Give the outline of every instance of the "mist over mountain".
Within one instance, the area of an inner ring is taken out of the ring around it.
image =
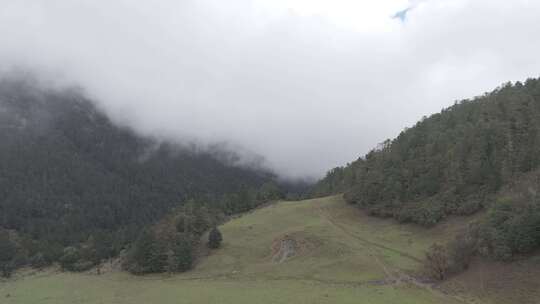
[[[274,174],[255,163],[239,163],[239,156],[219,146],[202,149],[137,135],[130,129],[117,126],[77,89],[56,89],[46,88],[26,77],[16,77],[0,81],[0,226],[3,231],[13,231],[26,241],[20,244],[26,258],[38,255],[50,263],[58,259],[64,247],[73,246],[104,233],[109,241],[114,240],[117,251],[133,240],[142,229],[160,219],[174,208],[184,205],[190,200],[197,200],[199,208],[206,205],[223,212],[234,212],[247,206],[235,205],[236,198],[224,195],[255,191],[266,183],[275,181]],[[254,199],[240,202],[251,206],[257,203]]]
[[[107,1],[71,0],[36,1],[3,0],[0,13],[0,71],[19,67],[33,71],[48,83],[80,86],[115,123],[128,126],[142,134],[206,146],[221,142],[263,156],[274,170],[284,177],[321,177],[327,169],[353,159],[422,117],[451,105],[453,101],[478,95],[506,81],[523,80],[537,75],[540,65],[536,58],[540,50],[540,42],[535,38],[539,32],[540,4],[534,1],[478,0],[443,1],[439,0],[417,1],[396,0],[378,1],[320,1],[238,0],[223,2],[212,0]],[[397,13],[408,8],[406,19],[392,18]]]
[[[445,303],[540,304],[540,38],[540,1],[516,0],[0,0],[0,303],[51,303],[273,303]]]

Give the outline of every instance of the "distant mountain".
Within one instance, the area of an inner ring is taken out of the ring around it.
[[[471,100],[464,100],[438,113],[423,119],[413,127],[405,130],[395,139],[386,141],[364,156],[346,166],[333,169],[311,190],[314,196],[343,193],[346,200],[377,216],[392,217],[402,222],[412,222],[424,225],[433,225],[450,215],[468,215],[483,209],[489,210],[487,218],[480,227],[485,250],[501,258],[507,258],[517,253],[525,253],[540,247],[540,199],[536,194],[540,189],[540,177],[536,178],[540,163],[540,79],[529,79],[524,83],[506,84],[489,93]]]
[[[116,126],[86,98],[75,90],[54,90],[40,88],[31,81],[18,79],[0,81],[0,230],[15,231],[22,240],[18,243],[29,248],[28,252],[46,253],[54,257],[60,254],[63,247],[83,242],[95,234],[104,233],[115,239],[114,243],[120,246],[134,239],[142,227],[156,221],[173,208],[192,198],[211,204],[226,194],[258,188],[274,179],[274,175],[266,171],[233,166],[223,161],[236,158],[230,151],[221,151],[215,148],[205,152],[136,135],[131,130]]]

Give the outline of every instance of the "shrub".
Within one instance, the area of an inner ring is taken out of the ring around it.
[[[29,261],[31,266],[34,268],[41,269],[51,264],[49,260],[47,260],[44,254],[40,252],[38,252],[38,253],[31,257]]]
[[[428,275],[432,278],[436,280],[444,280],[447,276],[449,272],[450,268],[450,259],[446,247],[442,245],[438,244],[433,244],[425,256],[425,268]]]
[[[73,271],[77,271],[75,269],[75,263],[79,262],[80,256],[79,251],[77,248],[70,246],[71,247],[66,247],[63,252],[63,254],[60,258],[60,264],[63,270]]]
[[[476,239],[471,235],[467,233],[459,235],[452,241],[447,245],[447,250],[450,261],[449,273],[458,273],[467,269],[468,268],[473,257],[476,252]]]
[[[220,231],[219,231],[217,227],[215,227],[210,231],[208,239],[208,247],[214,249],[219,248],[221,244],[222,240],[222,235]]]

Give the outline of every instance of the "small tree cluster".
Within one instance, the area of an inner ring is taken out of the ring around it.
[[[473,257],[476,252],[476,240],[472,238],[470,233],[466,233],[459,235],[454,239],[445,245],[437,244],[432,245],[425,255],[424,265],[428,276],[433,279],[441,281],[445,279],[450,275],[462,272],[468,268]]]
[[[515,195],[517,196],[503,198],[496,201],[487,214],[484,220],[479,223],[474,235],[477,239],[480,253],[498,260],[507,261],[512,259],[515,255],[526,254],[530,253],[540,247],[540,200],[537,196],[523,195]],[[528,193],[529,189],[522,192]]]
[[[6,230],[0,230],[0,274],[4,277],[10,277],[15,267],[15,262],[14,260],[16,256],[17,251],[16,244],[12,240],[8,231]]]
[[[124,268],[129,271],[135,274],[139,274],[169,272],[183,272],[191,269],[194,259],[194,255],[195,247],[199,244],[199,240],[203,233],[209,229],[217,220],[217,215],[212,211],[201,204],[198,204],[192,200],[182,207],[175,210],[172,215],[165,218],[150,229],[146,229],[132,246],[128,253],[124,262]]]
[[[177,238],[172,249],[172,253],[170,258],[169,267],[169,272],[184,272],[191,269],[192,265],[194,261],[193,250],[193,241],[188,237],[184,235]]]
[[[112,238],[104,233],[96,233],[85,240],[87,241],[76,246],[69,246],[64,248],[57,259],[63,270],[78,272],[88,270],[95,266],[100,264],[104,260],[111,258],[115,254],[113,241]],[[52,259],[44,254],[41,251],[37,251],[30,260],[31,265],[37,268],[41,268],[50,264]]]
[[[227,214],[232,214],[244,212],[251,210],[267,202],[283,199],[285,196],[281,188],[274,182],[268,182],[259,187],[247,188],[243,188],[238,191],[226,194],[219,199],[222,211]]]
[[[148,230],[144,230],[132,246],[124,265],[127,270],[135,274],[140,274],[158,272],[162,272],[165,265],[166,259],[161,257],[163,254],[159,252],[159,247],[157,244],[156,238],[152,232]]]

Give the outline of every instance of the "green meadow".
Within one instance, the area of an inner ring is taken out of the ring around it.
[[[40,272],[20,272],[12,279],[0,282],[0,303],[12,304],[55,303],[107,304],[190,303],[334,303],[398,304],[447,303],[483,303],[479,297],[466,296],[463,292],[440,288],[415,279],[421,272],[423,254],[432,243],[445,241],[466,225],[469,219],[461,218],[451,219],[431,229],[399,224],[394,221],[369,217],[342,200],[340,196],[293,202],[280,202],[261,208],[229,221],[220,227],[224,240],[221,248],[203,254],[192,271],[183,274],[167,275],[134,276],[119,270],[111,270],[99,275],[93,273],[64,273],[51,269]]]

